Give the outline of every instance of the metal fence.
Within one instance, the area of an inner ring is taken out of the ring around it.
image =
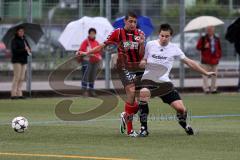
[[[157,33],[158,27],[161,23],[166,22],[170,23],[173,27],[175,31],[174,36],[180,35],[179,26],[182,22],[179,19],[179,15],[180,9],[179,4],[179,0],[113,0],[36,0],[32,0],[32,19],[34,23],[39,23],[43,27],[44,35],[38,44],[33,46],[33,60],[32,66],[33,70],[52,70],[59,64],[63,62],[75,53],[65,51],[59,43],[58,39],[61,33],[67,24],[72,21],[80,18],[83,16],[101,16],[108,17],[112,23],[115,19],[124,15],[130,10],[134,11],[138,14],[147,16],[151,18],[155,28],[154,32],[149,39],[153,39],[157,37]],[[239,11],[240,3],[238,0],[229,0],[207,1],[210,5],[204,5],[205,0],[186,0],[185,3],[186,23],[190,21],[191,19],[201,15],[211,15],[216,16],[224,21],[224,25],[217,27],[217,32],[222,41],[223,55],[222,61],[231,61],[236,65],[237,57],[232,44],[226,41],[224,37],[226,30],[233,20],[240,15]],[[27,21],[29,15],[27,11],[28,0],[0,0],[0,15],[2,19],[0,23],[0,39],[10,26],[20,22]],[[5,76],[10,77],[8,71],[12,70],[9,57],[5,57],[4,53],[0,53],[0,72],[6,71]],[[199,54],[185,53],[189,56],[199,61]],[[8,78],[3,78],[0,81],[10,80]],[[191,46],[195,46],[197,44],[191,44]],[[37,78],[32,79],[36,80]]]

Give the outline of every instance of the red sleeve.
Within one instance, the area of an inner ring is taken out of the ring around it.
[[[203,40],[202,36],[201,39],[200,37],[197,43],[196,47],[198,50],[202,50],[202,38]]]
[[[111,33],[108,37],[106,41],[103,43],[107,45],[110,44],[115,44],[119,42],[119,38],[120,30],[119,28],[117,29],[116,29],[113,31]]]
[[[81,45],[79,49],[79,51],[81,51],[86,52],[87,50],[88,44],[87,40],[84,40]]]

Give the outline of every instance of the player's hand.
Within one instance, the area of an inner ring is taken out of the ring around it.
[[[87,54],[87,52],[79,51],[78,50],[77,55],[84,56],[88,55]]]
[[[141,33],[139,43],[141,44],[145,42],[145,36],[142,34]]]
[[[216,73],[214,72],[208,72],[207,71],[206,76],[216,76]]]
[[[139,66],[141,68],[145,68],[145,67],[147,63],[147,61],[145,60],[141,60]]]

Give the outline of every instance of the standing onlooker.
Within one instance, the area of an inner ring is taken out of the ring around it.
[[[234,47],[238,55],[239,62],[239,66],[238,71],[240,71],[240,17],[238,17],[232,24],[227,27],[227,31],[225,35],[226,40],[230,41],[229,42],[234,44]],[[240,91],[240,73],[239,76],[238,81],[238,85],[237,87],[239,93]]]
[[[239,41],[235,41],[234,44],[235,49],[238,54],[239,62],[239,72],[240,70],[240,39]],[[240,93],[240,73],[239,75],[238,84],[237,88],[238,86],[238,90]]]
[[[84,91],[84,95],[87,96],[96,96],[96,94],[94,90],[94,84],[99,66],[102,59],[101,53],[99,52],[95,52],[90,56],[84,56],[82,62],[82,88]],[[97,33],[95,28],[90,28],[88,31],[88,38],[83,41],[78,52],[76,53],[79,54],[81,50],[81,52],[86,52],[91,49],[99,45],[98,41],[95,40],[96,34]]]
[[[11,94],[11,98],[13,99],[24,98],[23,95],[22,90],[22,86],[25,76],[27,60],[28,55],[31,54],[31,49],[29,45],[29,44],[25,38],[24,33],[24,29],[22,26],[18,26],[20,27],[17,27],[15,36],[11,43],[11,47],[12,57],[11,61],[13,65],[13,78]]]
[[[198,41],[196,48],[201,51],[201,60],[202,66],[205,70],[209,72],[210,71],[217,73],[217,66],[221,57],[222,54],[220,40],[215,34],[215,28],[212,26],[210,26],[206,28],[206,35],[201,37]],[[214,75],[211,76],[211,86],[209,89],[208,80],[208,76],[203,75],[203,89],[205,93],[217,93],[217,89],[216,84],[217,74],[216,76]]]

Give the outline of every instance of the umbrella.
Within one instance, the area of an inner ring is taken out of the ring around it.
[[[215,26],[224,24],[225,23],[221,20],[215,17],[211,16],[202,16],[195,18],[190,21],[186,26],[184,29],[185,32],[188,31],[196,30],[204,28],[210,26]]]
[[[23,27],[25,32],[25,36],[28,37],[36,43],[38,43],[38,42],[43,34],[43,31],[40,25],[39,24],[29,23],[22,23],[17,25],[16,25],[10,28],[3,37],[2,40],[5,44],[8,47],[6,48],[10,48],[11,41],[14,37],[16,32],[16,29],[20,26],[22,26]]]
[[[138,16],[137,21],[137,27],[142,30],[145,34],[146,38],[147,37],[154,31],[154,28],[152,22],[150,18],[145,16]],[[125,24],[124,23],[124,18],[126,17],[119,17],[121,18],[117,18],[113,23],[114,28],[123,28]]]
[[[107,37],[112,31],[114,29],[111,24],[106,18],[102,17],[90,17],[84,16],[84,17],[78,20],[70,22],[65,28],[63,32],[60,36],[58,40],[66,50],[73,51],[75,51],[79,49],[80,45],[83,41],[83,40],[87,38],[88,34],[88,30],[91,28],[95,28],[97,32],[96,36],[96,40],[101,43],[105,41]]]
[[[238,41],[240,41],[240,17],[238,18],[229,26],[228,25],[227,31],[225,37],[230,43],[234,43]]]

